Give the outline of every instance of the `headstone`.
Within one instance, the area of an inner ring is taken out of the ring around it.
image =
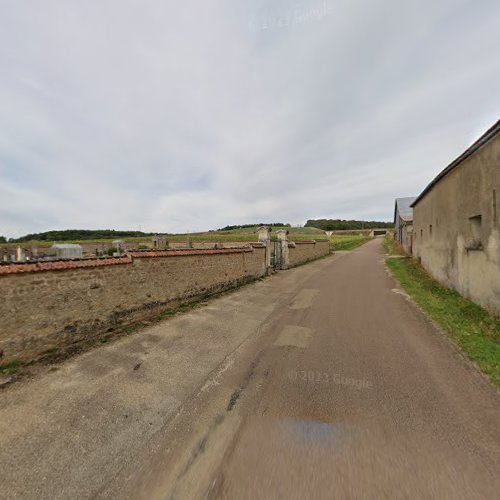
[[[25,254],[24,249],[22,249],[19,245],[17,248],[16,254],[16,258],[17,262],[21,262],[25,261]]]

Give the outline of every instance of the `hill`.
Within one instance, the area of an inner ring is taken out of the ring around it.
[[[323,219],[315,220],[314,219],[306,221],[305,227],[311,227],[318,228],[324,231],[351,230],[373,229],[380,228],[380,229],[387,228],[393,228],[395,225],[391,222],[369,221],[355,220],[327,219]]]
[[[61,230],[49,231],[38,233],[29,234],[16,239],[9,239],[9,242],[13,242],[44,241],[50,242],[55,241],[92,240],[145,237],[151,236],[155,233],[146,233],[139,231],[127,231],[105,230],[91,230],[70,229],[66,230]]]

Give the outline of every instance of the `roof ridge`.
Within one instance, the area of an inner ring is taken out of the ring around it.
[[[439,181],[451,172],[469,157],[496,136],[500,131],[500,119],[485,132],[460,155],[446,167],[427,185],[411,206],[414,207]]]

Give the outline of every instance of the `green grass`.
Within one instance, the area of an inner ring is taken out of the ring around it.
[[[405,255],[405,254],[402,248],[398,245],[394,239],[395,238],[391,235],[392,236],[386,236],[384,239],[384,245],[383,243],[385,253],[389,255]]]
[[[500,318],[492,315],[482,308],[459,294],[455,291],[442,286],[431,277],[417,262],[410,259],[400,259],[388,258],[385,262],[401,286],[429,317],[437,323],[442,329],[463,351],[490,379],[494,383],[500,386]]]
[[[21,366],[21,362],[18,360],[14,360],[10,362],[2,365],[0,365],[0,374],[9,376],[12,375],[16,374]]]
[[[359,235],[332,235],[330,242],[330,249],[333,251],[345,251],[352,250],[364,244],[372,239],[371,237]]]
[[[275,226],[271,228],[273,233],[274,233],[282,229],[288,230],[291,235],[295,233],[303,234],[316,235],[320,235],[325,236],[325,232],[323,230],[313,227],[295,227]],[[256,232],[260,226],[252,226],[248,227],[223,231],[215,231],[208,233],[202,233],[205,234],[223,234],[221,233],[229,234],[252,233],[256,233]]]
[[[57,353],[59,351],[59,347],[54,347],[56,346],[49,348],[43,351],[42,354],[43,355],[47,355]]]

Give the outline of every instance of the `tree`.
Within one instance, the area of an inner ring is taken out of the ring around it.
[[[7,242],[7,238],[3,236],[0,236],[0,243],[5,243]]]
[[[105,230],[91,230],[72,229],[68,230],[51,231],[29,234],[11,241],[14,242],[39,241],[61,241],[84,240],[89,240],[110,239],[130,237],[139,237],[152,236],[154,233],[146,233],[139,231],[127,231]]]

